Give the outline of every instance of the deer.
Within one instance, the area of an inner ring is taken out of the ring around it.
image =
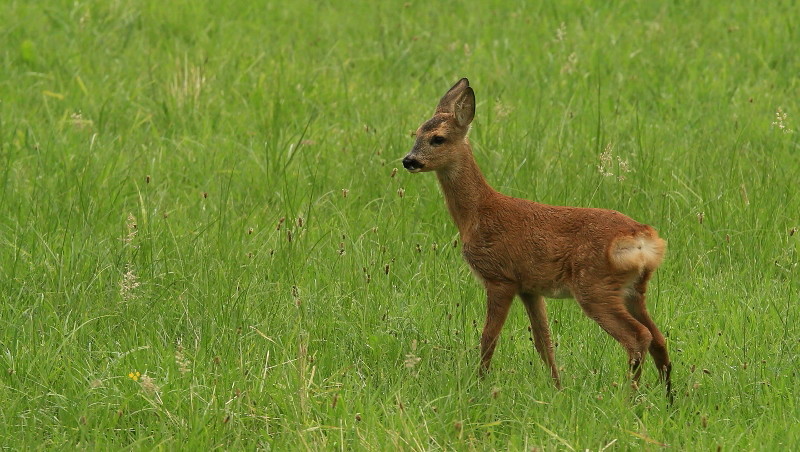
[[[628,356],[628,369],[632,387],[637,389],[642,370],[642,363],[649,351],[657,368],[660,381],[665,383],[667,396],[671,402],[671,365],[665,339],[646,309],[645,298],[648,282],[663,259],[667,244],[651,226],[639,223],[617,211],[597,208],[554,206],[500,194],[490,186],[476,163],[468,135],[476,110],[475,94],[467,78],[462,78],[441,98],[433,116],[418,127],[413,148],[402,160],[403,167],[411,173],[435,171],[448,210],[459,232],[463,257],[486,291],[486,316],[480,340],[480,376],[487,374],[503,326],[515,296],[520,297],[529,318],[534,346],[546,366],[557,389],[562,389],[548,322],[545,298],[574,298],[584,313],[623,346]]]

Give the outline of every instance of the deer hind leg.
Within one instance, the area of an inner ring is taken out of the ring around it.
[[[623,346],[628,354],[630,370],[634,387],[637,387],[641,372],[641,364],[644,359],[652,340],[652,335],[649,329],[631,315],[625,307],[621,294],[607,291],[593,291],[588,294],[583,294],[577,297],[579,304],[587,315],[594,320]]]
[[[545,300],[542,296],[527,294],[519,294],[522,300],[527,312],[530,321],[532,334],[535,347],[545,364],[549,367],[552,378],[557,388],[561,389],[560,379],[555,360],[554,353],[547,316]]]
[[[646,271],[637,281],[627,295],[625,299],[625,305],[629,313],[649,330],[653,338],[649,348],[650,353],[653,358],[658,371],[660,380],[665,383],[667,396],[672,400],[671,385],[671,363],[668,354],[664,337],[649,315],[645,302],[645,295],[648,281],[652,273],[651,271]]]
[[[497,284],[487,282],[485,285],[487,293],[487,309],[486,318],[481,338],[481,358],[480,375],[483,376],[488,372],[492,357],[495,350],[501,329],[505,322],[515,294],[514,287],[509,285]]]

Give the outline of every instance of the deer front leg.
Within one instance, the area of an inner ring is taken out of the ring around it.
[[[501,330],[506,319],[515,294],[515,290],[513,286],[488,282],[485,284],[487,295],[487,311],[486,318],[481,338],[481,358],[480,375],[483,376],[488,372],[490,364],[498,339]]]

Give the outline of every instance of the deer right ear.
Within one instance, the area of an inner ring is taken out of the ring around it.
[[[454,113],[454,106],[455,102],[466,88],[469,88],[469,82],[467,78],[463,78],[453,85],[441,99],[436,109],[436,113]]]
[[[454,103],[454,112],[458,125],[462,127],[467,127],[473,120],[475,113],[475,98],[473,89],[471,87],[467,87],[465,91],[461,95]]]

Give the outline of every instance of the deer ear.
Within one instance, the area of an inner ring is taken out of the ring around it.
[[[475,113],[475,98],[473,89],[471,87],[467,87],[466,89],[454,103],[454,112],[458,125],[462,127],[468,126],[473,120]]]
[[[436,109],[436,113],[454,113],[454,104],[456,100],[464,90],[469,87],[469,82],[467,78],[462,78],[448,90],[448,91],[441,99]]]

